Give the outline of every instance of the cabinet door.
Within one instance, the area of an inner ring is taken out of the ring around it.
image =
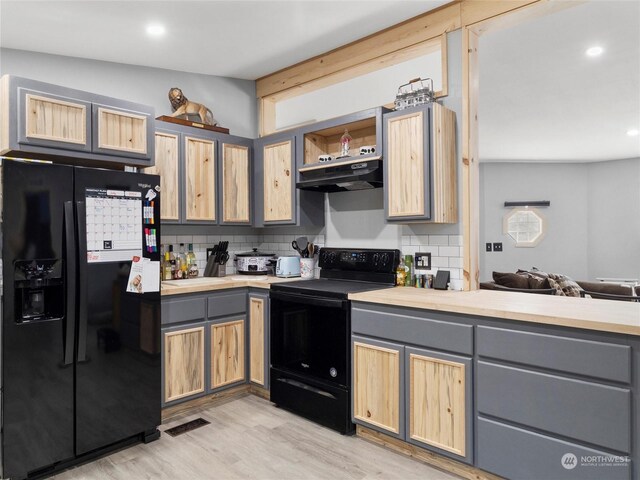
[[[237,320],[211,325],[211,388],[213,389],[230,384],[245,381],[245,362],[244,319]]]
[[[289,139],[278,143],[263,145],[263,218],[265,223],[292,223],[294,219],[293,193],[294,193],[293,177],[294,159],[294,149],[293,140]]]
[[[249,334],[250,340],[250,381],[259,385],[265,386],[265,344],[266,322],[266,307],[267,297],[249,296],[249,326],[250,330]]]
[[[401,423],[403,416],[400,381],[403,361],[403,347],[385,342],[363,341],[357,340],[354,336],[353,351],[353,410],[354,420],[359,421],[400,437],[402,436]]]
[[[21,107],[19,112],[24,113],[24,118],[20,113],[19,118],[22,123],[19,127],[19,143],[38,145],[69,150],[91,151],[91,134],[90,130],[91,114],[91,104],[88,102],[20,88],[19,93]]]
[[[228,143],[223,143],[222,148],[222,157],[221,161],[222,167],[222,223],[239,224],[248,224],[251,222],[250,211],[250,175],[251,171],[250,160],[250,147]]]
[[[406,348],[408,373],[407,380],[407,439],[422,446],[431,446],[466,458],[467,448],[467,428],[471,428],[470,410],[467,405],[470,394],[470,359],[422,350]]]
[[[184,136],[185,185],[185,217],[186,221],[215,222],[216,218],[216,194],[215,141],[207,139],[189,136]]]
[[[204,392],[205,359],[205,339],[204,326],[167,332],[164,333],[164,403]]]
[[[94,152],[112,155],[128,156],[149,158],[149,115],[139,112],[134,112],[109,106],[93,104],[94,116]]]
[[[429,192],[425,190],[428,183],[429,168],[428,157],[428,129],[425,129],[425,122],[428,122],[428,112],[422,109],[404,114],[396,112],[385,115],[385,143],[384,164],[386,176],[385,180],[387,219],[399,219],[428,218],[430,214],[429,209]]]
[[[155,134],[155,166],[144,169],[144,173],[161,175],[161,191],[162,195],[161,210],[161,220],[164,222],[170,222],[175,223],[179,221],[179,207],[180,203],[179,188],[179,134],[157,131]]]

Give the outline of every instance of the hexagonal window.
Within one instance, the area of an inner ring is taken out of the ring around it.
[[[516,247],[534,247],[541,241],[546,232],[546,221],[542,214],[535,209],[525,208],[517,208],[505,214],[503,221],[503,232],[514,238]]]

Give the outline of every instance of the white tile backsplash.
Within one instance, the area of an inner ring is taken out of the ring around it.
[[[450,270],[451,288],[458,290],[462,288],[462,269],[463,265],[462,250],[462,235],[402,235],[401,242],[402,243],[401,250],[403,255],[414,255],[418,252],[423,253],[431,253],[431,262],[432,268],[429,270],[417,270],[421,273],[435,274],[440,269]]]

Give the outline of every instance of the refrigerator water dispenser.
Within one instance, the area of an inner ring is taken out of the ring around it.
[[[32,260],[17,260],[14,264],[14,286],[16,299],[15,322],[20,323],[35,321],[61,319],[64,315],[64,282],[61,259],[36,259]]]

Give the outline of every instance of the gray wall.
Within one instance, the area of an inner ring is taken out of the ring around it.
[[[589,164],[589,186],[588,265],[590,278],[605,277],[626,277],[640,279],[640,158]]]
[[[577,280],[593,280],[597,277],[623,277],[640,278],[640,163],[640,159],[588,163],[481,163],[480,170],[480,257],[481,281],[491,280],[492,271],[512,272],[519,268],[528,269],[534,266],[546,271],[565,274]],[[508,211],[503,205],[506,200],[551,200],[551,207],[538,209],[547,220],[547,235],[535,248],[516,248],[513,240],[503,232],[503,217]],[[503,252],[484,252],[485,242],[503,242]]]
[[[407,226],[386,224],[384,218],[382,189],[374,191],[365,191],[345,192],[328,194],[328,207],[326,211],[326,241],[328,246],[364,245],[374,245],[373,241],[378,240],[375,244],[382,248],[401,248],[402,236],[458,234],[462,232],[461,222],[451,225],[413,225]],[[456,31],[448,34],[448,67],[449,95],[442,99],[442,104],[456,113],[457,121],[456,143],[458,162],[457,160],[459,220],[461,218],[462,193],[461,189],[462,175],[461,160],[462,156],[461,145],[462,117],[462,78],[461,31]],[[430,72],[424,72],[422,76],[428,76]]]
[[[153,106],[156,110],[156,116],[171,113],[171,108],[167,95],[170,88],[179,87],[189,99],[204,104],[210,108],[221,126],[228,128],[232,134],[253,138],[257,137],[257,106],[254,81],[244,80],[108,62],[3,48],[0,52],[0,74],[11,74]]]

